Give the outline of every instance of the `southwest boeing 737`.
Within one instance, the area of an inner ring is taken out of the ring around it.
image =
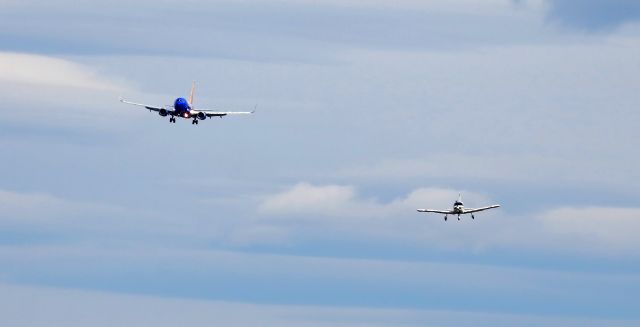
[[[448,214],[457,215],[458,220],[460,220],[460,215],[471,214],[472,219],[475,219],[473,213],[500,207],[500,205],[493,205],[485,207],[470,209],[472,208],[465,208],[460,195],[459,195],[458,199],[453,205],[452,210],[445,210],[423,209],[417,209],[418,212],[433,213],[445,214],[444,220],[447,221]]]
[[[195,82],[193,82],[190,95],[188,100],[181,97],[176,99],[173,105],[161,106],[156,106],[126,101],[126,100],[120,97],[120,101],[124,103],[143,107],[151,111],[159,112],[157,113],[163,117],[170,116],[169,122],[176,123],[176,117],[187,119],[192,119],[192,124],[198,125],[199,120],[204,120],[209,117],[218,117],[222,118],[223,116],[239,114],[243,115],[246,114],[252,114],[256,111],[244,112],[237,112],[219,111],[199,109],[195,109],[193,106],[193,101],[195,93]]]

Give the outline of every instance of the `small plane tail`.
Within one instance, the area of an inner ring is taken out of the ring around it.
[[[458,202],[462,202],[462,198],[461,193],[459,193],[458,200]]]
[[[196,83],[197,82],[193,81],[188,101],[189,101],[189,105],[193,107],[195,93]]]

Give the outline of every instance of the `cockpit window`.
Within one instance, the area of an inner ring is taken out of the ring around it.
[[[461,202],[456,202],[455,201],[454,206],[460,206],[464,204]]]

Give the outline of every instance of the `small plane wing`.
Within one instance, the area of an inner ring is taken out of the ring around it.
[[[120,98],[120,102],[127,104],[144,107],[149,110],[158,112],[159,111],[163,109],[170,113],[173,112],[173,109],[165,108],[165,107],[149,105],[145,104],[137,103],[128,101],[122,98]]]
[[[418,212],[432,213],[449,214],[453,214],[453,212],[451,211],[442,210],[426,209],[417,209]]]
[[[465,215],[467,213],[472,213],[486,210],[500,207],[500,205],[492,205],[490,206],[485,207],[470,209],[465,209],[464,211]]]
[[[222,117],[228,115],[238,115],[251,114],[255,113],[255,110],[251,111],[238,112],[236,111],[221,111],[209,110],[195,109],[191,111],[193,114],[197,114],[201,112],[205,114],[208,117]]]

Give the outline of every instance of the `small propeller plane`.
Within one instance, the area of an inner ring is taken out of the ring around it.
[[[175,100],[173,105],[161,106],[156,106],[132,102],[126,100],[121,97],[120,100],[123,103],[144,107],[150,111],[158,112],[159,115],[163,117],[170,116],[170,123],[176,123],[176,117],[180,117],[186,119],[192,119],[192,125],[197,125],[200,120],[204,120],[211,117],[219,117],[221,118],[228,115],[237,115],[252,114],[256,111],[244,112],[220,111],[200,109],[195,109],[193,106],[196,84],[193,82],[189,98],[188,100],[184,98],[180,97]]]
[[[452,210],[445,210],[423,209],[417,209],[418,212],[433,213],[445,214],[444,220],[447,221],[448,215],[457,215],[458,220],[460,220],[460,215],[471,214],[472,219],[475,219],[473,213],[500,207],[500,205],[493,205],[485,207],[470,209],[472,208],[465,208],[463,203],[461,194],[459,194],[458,201],[454,202]]]

